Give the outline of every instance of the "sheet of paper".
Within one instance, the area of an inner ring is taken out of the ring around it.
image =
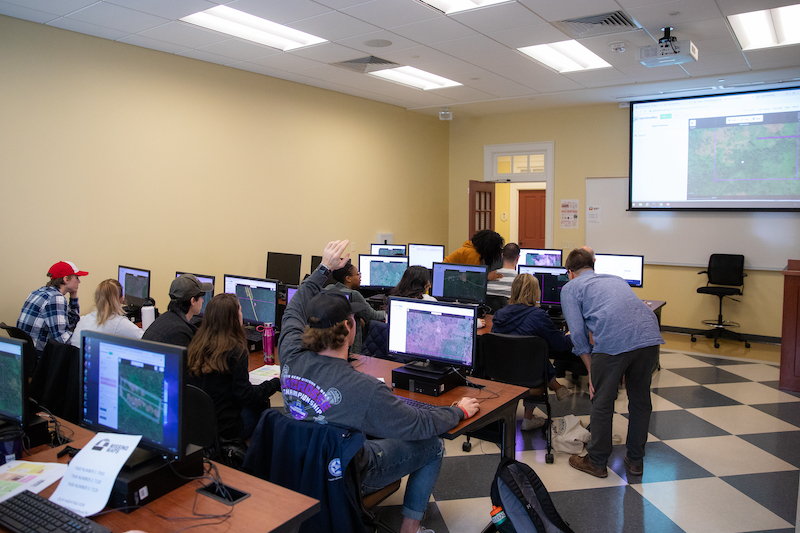
[[[26,489],[36,494],[62,477],[67,469],[67,465],[58,463],[43,463],[15,460],[0,466],[0,501],[3,501]]]
[[[127,435],[107,433],[98,433],[71,461],[61,482],[52,495],[50,500],[84,517],[96,514],[104,508],[110,497],[116,477],[126,461],[133,452],[141,439],[140,435]]]
[[[265,365],[248,373],[249,374],[249,380],[252,385],[258,385],[266,381],[280,377],[280,365]]]

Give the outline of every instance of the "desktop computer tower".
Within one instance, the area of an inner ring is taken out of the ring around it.
[[[453,370],[443,374],[432,373],[406,366],[392,369],[392,387],[402,389],[435,397],[441,395],[450,390],[465,384],[465,379]]]

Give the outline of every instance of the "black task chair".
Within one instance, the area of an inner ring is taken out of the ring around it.
[[[6,331],[11,338],[26,341],[23,347],[23,358],[28,378],[32,377],[38,363],[38,358],[32,338],[26,332],[19,328],[12,326],[10,326],[3,322],[0,322],[0,328]]]
[[[38,365],[29,386],[28,393],[39,405],[47,409],[54,415],[76,424],[80,422],[80,387],[83,382],[82,365],[80,350],[69,343],[65,344],[49,339],[45,347],[41,360]]]
[[[475,375],[496,381],[530,388],[528,395],[522,399],[524,403],[544,404],[546,411],[546,423],[541,429],[546,441],[546,463],[554,463],[554,457],[552,452],[551,407],[549,402],[547,385],[548,381],[547,368],[549,357],[548,345],[544,339],[534,336],[522,336],[492,333],[486,333],[479,338],[475,370]],[[469,452],[469,435],[463,449]],[[482,438],[477,431],[473,436]]]
[[[719,338],[726,338],[743,342],[746,348],[750,348],[750,343],[740,334],[726,328],[733,327],[739,327],[738,323],[723,320],[722,311],[722,301],[726,297],[739,302],[731,296],[742,295],[744,279],[747,275],[744,271],[744,256],[728,254],[711,254],[707,270],[699,272],[698,274],[707,274],[708,278],[707,286],[697,288],[697,293],[713,295],[719,297],[719,312],[717,320],[703,320],[702,323],[713,328],[704,333],[705,337],[714,339],[714,347],[719,348]],[[696,342],[695,334],[691,334],[691,341]]]
[[[391,359],[388,352],[388,339],[389,325],[382,321],[371,320],[365,336],[362,342],[362,354],[384,359]]]
[[[213,459],[219,459],[221,451],[218,435],[216,416],[213,401],[207,393],[196,386],[187,384],[185,387],[183,429],[185,442],[191,444],[202,447],[206,457]]]

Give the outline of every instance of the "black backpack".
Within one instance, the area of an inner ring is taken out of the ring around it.
[[[502,458],[490,490],[491,501],[494,506],[502,507],[507,519],[499,530],[520,533],[574,533],[558,513],[546,489],[537,475],[528,465],[509,458]],[[508,528],[509,522],[513,529]]]

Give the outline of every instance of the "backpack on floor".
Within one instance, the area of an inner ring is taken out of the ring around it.
[[[502,458],[490,490],[491,501],[494,506],[502,507],[507,520],[497,529],[504,532],[529,533],[574,533],[557,512],[548,492],[537,475],[528,465],[509,458]],[[509,522],[513,529],[509,529]]]

